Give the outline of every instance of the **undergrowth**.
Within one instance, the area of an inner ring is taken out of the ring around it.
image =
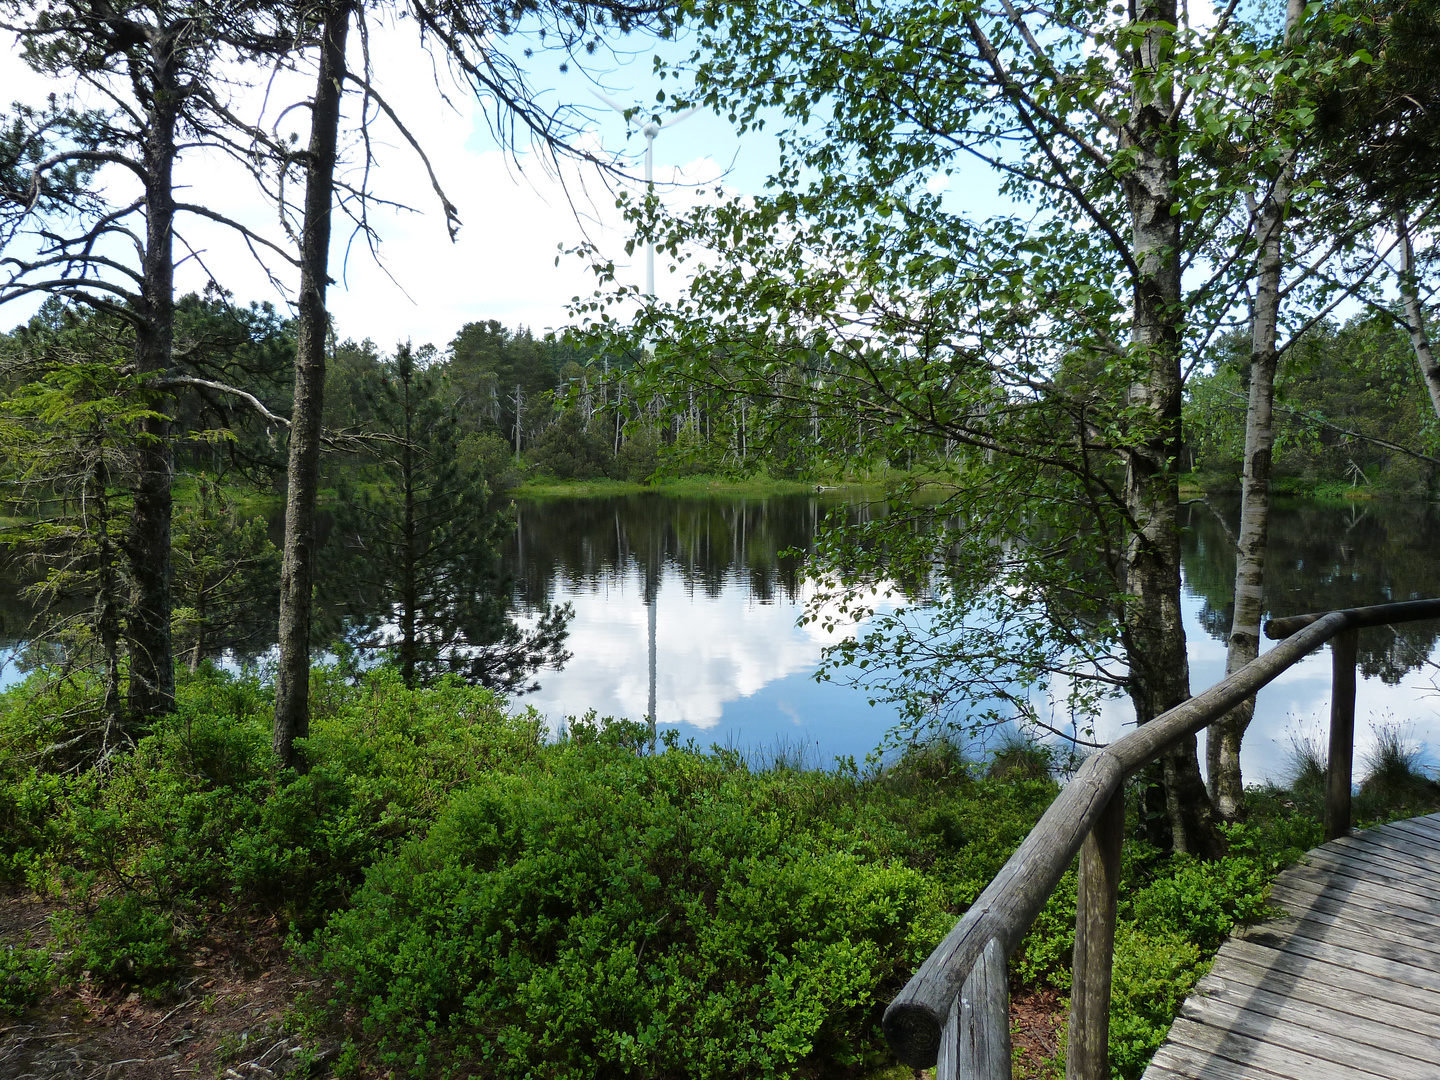
[[[553,740],[534,713],[513,714],[492,694],[453,683],[411,692],[384,668],[353,685],[326,668],[314,672],[312,724],[300,772],[276,771],[269,748],[270,690],[258,681],[204,669],[181,682],[178,712],[146,731],[131,752],[96,768],[65,729],[84,726],[85,684],[31,681],[0,695],[0,882],[62,902],[49,947],[0,949],[0,1013],[19,1014],[56,986],[81,979],[165,998],[206,921],[257,909],[289,922],[293,949],[327,987],[301,1008],[304,1024],[345,1044],[333,1068],[362,1076],[767,1077],[865,1075],[891,1062],[878,1027],[884,1005],[993,876],[1057,792],[1047,757],[1030,747],[1009,746],[982,770],[945,743],[914,749],[886,767],[807,769],[781,754],[762,767],[734,752],[668,740],[653,754],[641,726],[582,718]],[[1235,926],[1263,917],[1271,877],[1318,842],[1324,764],[1302,760],[1290,787],[1253,790],[1246,822],[1229,830],[1229,855],[1210,864],[1126,844],[1110,1024],[1114,1076],[1137,1078],[1215,950]],[[1013,991],[1068,990],[1075,907],[1074,870],[1066,875],[1010,962]],[[1440,803],[1398,735],[1382,741],[1356,806],[1371,817]]]

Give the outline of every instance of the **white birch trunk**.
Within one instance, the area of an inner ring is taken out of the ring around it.
[[[1181,301],[1180,220],[1172,211],[1179,175],[1179,160],[1173,136],[1173,104],[1167,80],[1149,77],[1167,62],[1177,18],[1176,0],[1155,0],[1136,9],[1136,20],[1149,25],[1134,61],[1136,94],[1121,140],[1133,155],[1134,167],[1125,179],[1135,265],[1133,345],[1144,364],[1129,390],[1130,401],[1144,416],[1144,429],[1128,451],[1124,496],[1136,530],[1128,537],[1125,564],[1125,633],[1131,697],[1139,724],[1147,722],[1190,696],[1185,634],[1180,609],[1180,564],[1178,474],[1181,440],[1180,336],[1184,313]],[[1166,755],[1163,762],[1164,812],[1174,849],[1208,857],[1219,853],[1219,843],[1193,737]],[[1149,793],[1160,790],[1152,775]]]
[[[1285,219],[1294,178],[1293,151],[1282,155],[1275,181],[1258,206],[1257,233],[1260,245],[1254,313],[1242,483],[1240,528],[1237,541],[1233,615],[1227,654],[1227,676],[1259,656],[1260,623],[1264,612],[1264,574],[1272,500],[1271,473],[1274,437],[1273,422],[1274,382],[1279,359],[1277,348]],[[1240,758],[1241,743],[1255,711],[1253,695],[1212,724],[1207,732],[1207,771],[1217,813],[1227,820],[1235,820],[1244,797]],[[1288,0],[1286,23],[1287,39],[1303,12],[1303,2]]]
[[[1399,290],[1405,315],[1407,329],[1423,380],[1437,415],[1440,415],[1440,367],[1437,363],[1426,330],[1423,308],[1420,301],[1414,266],[1413,248],[1405,214],[1402,210],[1396,214],[1397,234],[1400,242],[1401,260],[1399,279]]]

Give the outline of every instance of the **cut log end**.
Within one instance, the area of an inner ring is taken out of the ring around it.
[[[936,1065],[942,1034],[942,1021],[929,1009],[917,1003],[896,1001],[887,1008],[882,1023],[883,1031],[898,1060],[904,1065],[917,1069],[928,1069]]]

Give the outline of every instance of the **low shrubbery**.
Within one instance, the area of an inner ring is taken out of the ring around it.
[[[994,874],[1056,792],[1042,757],[1015,747],[982,772],[945,744],[912,751],[886,769],[751,767],[736,753],[669,743],[655,755],[637,726],[581,720],[553,741],[533,714],[510,715],[490,693],[452,683],[408,692],[391,671],[373,671],[357,686],[317,670],[303,772],[276,772],[269,749],[270,698],[257,681],[204,670],[182,683],[178,713],[156,726],[127,754],[94,769],[66,725],[84,726],[85,686],[65,683],[42,699],[26,684],[0,698],[0,876],[64,902],[49,948],[0,951],[0,1011],[22,1011],[56,978],[141,987],[162,996],[206,921],[256,907],[290,922],[295,946],[330,987],[308,1004],[310,1022],[349,1042],[343,1067],[408,1075],[601,1077],[855,1075],[888,1059],[877,1025],[884,1003]],[[1230,856],[1208,865],[1127,843],[1114,983],[1112,1055],[1116,1076],[1137,1078],[1215,949],[1235,925],[1261,916],[1270,877],[1320,838],[1306,777],[1289,790],[1255,790],[1249,823],[1232,831]],[[1070,872],[1011,961],[1015,990],[1068,986],[1076,885]],[[1411,803],[1431,790],[1401,776],[1395,752],[1376,766],[1369,801],[1400,790]]]

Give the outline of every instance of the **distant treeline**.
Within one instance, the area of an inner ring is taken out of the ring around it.
[[[1274,476],[1278,490],[1301,493],[1363,487],[1396,494],[1417,495],[1435,491],[1440,473],[1440,425],[1417,371],[1413,350],[1403,331],[1390,319],[1378,313],[1357,317],[1341,325],[1326,321],[1307,332],[1283,355],[1276,381]],[[1186,467],[1203,475],[1207,488],[1239,487],[1244,436],[1249,360],[1249,331],[1220,340],[1211,367],[1189,378],[1185,406]]]

